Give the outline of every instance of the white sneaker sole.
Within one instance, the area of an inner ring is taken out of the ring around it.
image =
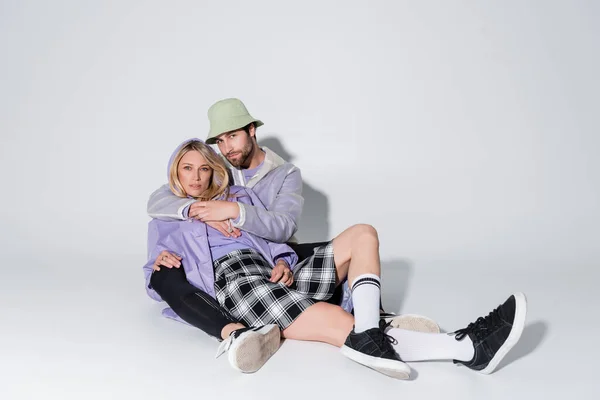
[[[228,352],[228,360],[233,368],[244,373],[251,373],[255,372],[262,367],[271,356],[276,353],[280,346],[281,338],[279,327],[276,325],[268,325],[257,331],[248,331],[243,333],[232,345]]]
[[[514,294],[515,300],[515,316],[512,329],[508,337],[505,342],[490,361],[487,367],[477,372],[484,374],[491,374],[497,367],[501,361],[517,342],[520,338],[524,328],[527,310],[527,305],[526,296],[522,293],[519,292]]]
[[[440,329],[437,323],[433,320],[429,318],[420,315],[414,314],[402,314],[397,316],[385,318],[386,322],[391,322],[390,327],[419,332],[430,333],[440,333]]]
[[[381,358],[370,356],[355,350],[345,345],[344,345],[339,349],[343,355],[358,363],[366,366],[385,375],[398,379],[407,380],[410,376],[410,367],[406,364],[400,361]]]

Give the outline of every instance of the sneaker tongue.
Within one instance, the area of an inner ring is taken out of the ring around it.
[[[499,307],[501,314],[502,317],[507,319],[508,320],[512,320],[511,317],[515,315],[516,309],[516,304],[515,297],[511,296],[504,304]]]
[[[387,332],[388,329],[391,328],[391,321],[387,322],[386,321],[385,319],[380,319],[379,324],[379,328],[383,333]]]
[[[223,340],[219,346],[217,350],[217,353],[215,358],[217,358],[224,353],[229,350],[229,349],[234,341],[243,333],[254,328],[246,327],[245,327],[232,331],[230,334],[227,339]]]
[[[380,321],[380,329],[374,328],[372,331],[371,336],[373,339],[381,349],[386,351],[393,350],[392,343],[396,341],[393,337],[385,333],[385,329],[389,326],[384,320],[382,324]]]
[[[250,330],[254,329],[250,327],[243,327],[245,328],[240,328],[231,332],[229,338],[233,338],[234,339],[238,337],[243,333],[249,330]]]
[[[217,358],[229,350],[230,347],[233,342],[234,338],[233,331],[228,338],[223,341],[222,341],[217,350],[217,352],[215,358]]]

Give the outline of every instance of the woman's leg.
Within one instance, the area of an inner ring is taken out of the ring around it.
[[[251,328],[247,328],[235,319],[210,296],[189,283],[186,278],[183,268],[165,268],[153,273],[151,280],[151,285],[167,304],[185,321],[212,336],[227,339],[219,346],[218,355],[228,350],[228,358],[231,365],[237,370],[247,373],[255,372],[278,350],[280,343],[280,332],[277,326],[273,325]]]
[[[227,312],[221,308],[217,301],[210,296],[189,283],[186,278],[183,268],[165,268],[153,272],[150,282],[153,288],[161,297],[175,312],[179,316],[188,323],[200,329],[211,336],[218,338],[226,339],[233,330],[245,328]]]

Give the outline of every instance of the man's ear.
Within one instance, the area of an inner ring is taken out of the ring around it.
[[[249,127],[248,132],[251,138],[254,138],[255,136],[255,124],[253,123],[251,123]]]

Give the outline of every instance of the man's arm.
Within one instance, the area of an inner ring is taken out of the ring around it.
[[[273,264],[276,264],[280,261],[284,261],[288,269],[293,270],[298,261],[298,256],[291,247],[284,243],[276,243],[266,238],[267,245],[268,244]],[[239,206],[249,206],[260,211],[266,211],[263,204],[252,190],[248,188],[244,188],[240,193],[244,193],[245,195],[239,197],[237,203]]]
[[[291,166],[282,186],[273,202],[266,211],[263,207],[246,204],[238,202],[240,210],[239,217],[233,221],[233,225],[238,228],[273,242],[282,243],[288,241],[297,230],[297,224],[302,212],[304,200],[302,196],[302,179],[300,170],[296,166]],[[253,204],[260,204],[260,201],[253,192],[249,190]]]
[[[151,194],[147,204],[147,212],[150,217],[161,220],[183,220],[187,219],[187,207],[196,201],[194,199],[182,198],[174,195],[167,184],[165,184]]]

